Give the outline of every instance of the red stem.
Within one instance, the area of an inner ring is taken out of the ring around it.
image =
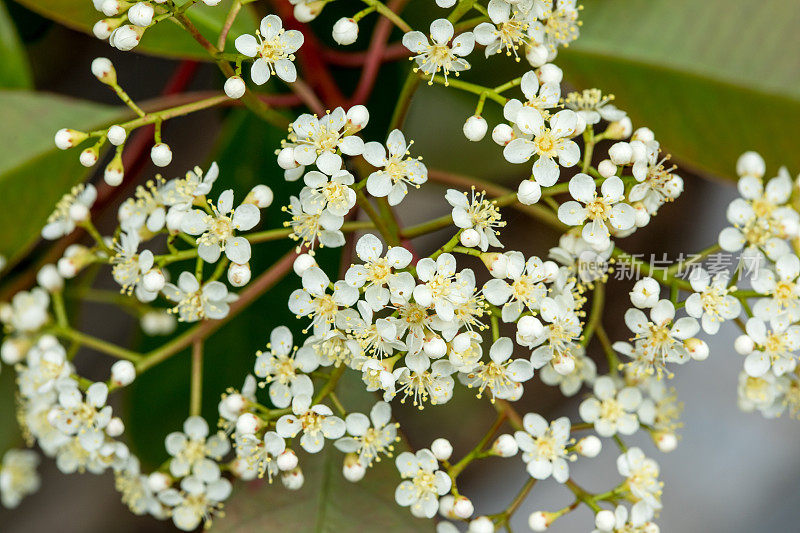
[[[370,50],[355,52],[345,52],[324,47],[321,51],[323,60],[330,64],[344,67],[361,68],[367,59]],[[380,58],[382,63],[395,61],[410,57],[411,53],[402,43],[394,43],[386,46]]]

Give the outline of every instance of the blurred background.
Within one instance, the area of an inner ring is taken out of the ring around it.
[[[796,0],[670,0],[586,0],[581,38],[556,58],[569,86],[579,89],[597,87],[616,96],[616,104],[629,112],[636,126],[650,126],[685,178],[685,193],[677,203],[665,206],[648,229],[623,242],[630,253],[693,253],[711,244],[724,224],[725,205],[735,196],[733,164],[743,150],[756,149],[766,157],[770,176],[784,163],[795,176],[800,168],[797,125],[800,121],[800,5]],[[75,182],[98,178],[78,165],[78,151],[57,152],[52,145],[53,132],[61,127],[94,128],[124,116],[114,95],[92,77],[88,66],[97,55],[112,58],[124,88],[140,103],[185,92],[218,90],[223,80],[214,66],[201,62],[202,50],[170,33],[147,34],[134,52],[121,53],[85,34],[98,17],[89,0],[0,0],[0,251],[12,264],[0,276],[0,300],[29,283],[29,271],[56,252],[36,240],[37,233],[56,200]],[[712,357],[679,368],[672,383],[685,405],[681,444],[671,455],[658,454],[649,442],[638,442],[661,463],[665,507],[658,521],[664,532],[709,532],[796,531],[800,514],[792,498],[800,489],[796,423],[786,416],[772,422],[736,409],[736,384],[742,361],[730,348],[737,332],[730,327],[711,340]],[[224,184],[244,192],[258,182],[274,187],[277,199],[262,227],[278,227],[285,217],[278,209],[297,188],[283,182],[271,152],[286,132],[271,129],[239,108],[206,111],[168,122],[163,133],[175,156],[164,177],[175,177],[194,166],[219,161]],[[171,525],[132,516],[120,502],[110,475],[63,475],[46,459],[41,468],[43,488],[14,511],[0,510],[0,531],[124,532],[172,530]],[[520,168],[505,164],[491,139],[473,145],[461,136],[461,124],[474,111],[475,99],[458,91],[422,86],[414,99],[404,131],[428,166],[512,185],[521,178]],[[183,353],[138,380],[115,407],[124,413],[130,445],[150,466],[164,461],[163,436],[179,427],[188,407],[188,355]],[[213,421],[220,392],[240,384],[273,326],[294,319],[279,305],[292,288],[291,280],[260,300],[245,316],[222,329],[207,348],[204,415]],[[442,408],[398,413],[413,447],[428,446],[435,435],[450,438],[459,456],[492,422],[492,409],[459,389],[455,401]],[[288,504],[281,488],[244,487],[239,494],[272,520],[227,527],[223,519],[215,525],[233,531],[344,531],[347,515],[314,525],[308,517],[317,510],[320,476],[310,471],[302,494],[308,506]],[[461,491],[471,496],[479,513],[493,513],[504,507],[526,480],[518,459],[486,461],[486,467],[469,470]],[[132,317],[107,306],[93,304],[70,307],[83,331],[145,350],[164,339],[142,339]],[[126,146],[126,183],[117,191],[101,196],[98,226],[111,231],[119,202],[157,172],[149,161],[148,131]],[[382,140],[407,62],[384,65],[369,107],[373,116],[364,138]],[[575,418],[581,394],[567,402],[535,379],[518,406],[521,412],[536,411],[551,419],[565,414]],[[529,224],[532,230],[504,234],[506,247],[542,255],[557,242],[557,235],[512,211],[506,211],[511,227]],[[570,493],[551,480],[539,484],[514,518],[514,531],[526,531],[529,512],[557,509],[572,501]],[[605,490],[618,479],[610,445],[598,459],[576,462],[573,477],[588,490]],[[441,187],[429,183],[401,207],[401,219],[412,224],[447,212]],[[0,380],[0,451],[22,444],[13,413],[13,370],[4,368]],[[525,70],[511,59],[483,63],[475,53],[467,80],[495,85]],[[605,326],[614,341],[629,336],[620,318],[626,307],[627,282],[611,282]],[[312,24],[327,45],[332,21],[360,10],[358,1],[338,0]],[[429,0],[412,0],[404,17],[423,31],[438,12]],[[110,362],[86,350],[75,361],[88,378],[105,379]],[[552,530],[577,533],[591,530],[591,514],[584,507],[560,520]],[[254,258],[255,272],[290,247],[277,243],[262,247]],[[334,72],[347,93],[354,87],[360,71],[341,67]],[[388,521],[385,531],[423,531],[426,524]],[[356,514],[377,502],[343,491]],[[432,235],[418,243],[419,252],[435,249],[448,234]],[[500,109],[488,105],[484,115],[491,125],[501,120]],[[355,50],[367,43],[371,23],[364,23]],[[390,501],[395,479],[387,474],[381,486]],[[248,13],[242,31],[252,30],[258,15]],[[113,288],[111,280],[100,274],[95,286]],[[323,258],[334,271],[339,259],[331,253]],[[588,352],[605,369],[601,351]],[[378,531],[364,518],[360,531]],[[268,84],[265,91],[280,92],[281,86]]]

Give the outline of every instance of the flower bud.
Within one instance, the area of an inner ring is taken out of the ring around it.
[[[244,413],[238,417],[236,424],[236,432],[243,435],[247,434],[251,435],[256,433],[261,426],[261,422],[259,418],[252,413]]]
[[[539,511],[531,514],[529,517],[528,523],[531,530],[534,531],[539,532],[547,530],[552,522],[553,518],[553,514],[548,512]]]
[[[655,140],[655,136],[654,132],[650,129],[646,127],[641,127],[634,131],[632,135],[631,139],[645,143],[653,142]]]
[[[544,328],[539,319],[530,315],[526,315],[518,319],[517,325],[517,329],[521,337],[527,338],[528,337],[538,337],[544,334]]]
[[[61,275],[60,275],[56,266],[52,264],[45,264],[38,272],[36,278],[39,285],[49,292],[56,292],[62,290],[64,286],[64,280]]]
[[[598,166],[598,171],[603,178],[608,178],[616,174],[617,170],[617,166],[609,159],[601,160]]]
[[[18,337],[6,337],[0,346],[0,358],[6,365],[14,365],[22,361],[26,356],[32,344],[26,339]]]
[[[243,264],[231,263],[229,266],[227,276],[230,284],[235,287],[241,287],[247,284],[251,278],[251,270],[248,264]]]
[[[272,189],[266,185],[262,184],[254,186],[248,194],[243,203],[250,203],[256,205],[258,208],[263,209],[268,207],[273,203],[274,197]]]
[[[614,140],[621,140],[630,137],[633,129],[631,120],[627,115],[618,121],[611,122],[608,126],[605,133],[607,138]]]
[[[110,17],[115,16],[121,13],[131,5],[131,3],[121,0],[104,0],[101,5],[101,10],[106,16]]]
[[[753,176],[757,178],[762,178],[764,175],[766,170],[765,161],[761,155],[754,151],[747,151],[738,158],[736,166],[736,171],[738,175],[742,177],[747,176]]]
[[[631,301],[637,308],[649,308],[654,306],[658,302],[660,294],[660,287],[657,281],[650,277],[646,277],[637,281],[634,286],[632,291],[629,293]]]
[[[616,165],[625,165],[630,164],[633,154],[633,150],[631,147],[630,143],[624,142],[617,142],[609,148],[609,156],[611,161]]]
[[[98,159],[99,155],[99,149],[97,146],[93,146],[82,151],[79,158],[81,164],[86,167],[91,167],[95,165]]]
[[[163,273],[160,269],[152,269],[143,276],[142,285],[145,290],[149,292],[159,292],[165,287],[166,279]]]
[[[449,459],[453,452],[452,444],[446,439],[442,438],[436,438],[431,445],[431,451],[438,461],[445,461]]]
[[[525,180],[520,183],[518,189],[518,200],[525,205],[532,205],[538,202],[541,197],[541,187],[537,182],[530,180]]]
[[[243,79],[239,76],[231,76],[225,81],[224,86],[224,91],[229,98],[234,99],[239,99],[245,94],[246,90],[246,85]]]
[[[551,83],[560,84],[563,79],[563,72],[561,68],[552,63],[548,63],[541,66],[537,71],[537,76],[541,84],[542,83]]]
[[[696,338],[689,338],[684,341],[684,345],[692,359],[699,361],[703,361],[707,359],[710,352],[708,344],[703,340]]]
[[[454,6],[457,0],[436,0],[436,3],[438,7],[445,8],[449,8]]]
[[[468,527],[468,533],[494,533],[495,529],[494,524],[491,519],[485,516],[481,516],[471,521]]]
[[[285,170],[289,170],[293,169],[298,168],[299,164],[295,159],[293,147],[285,147],[278,152],[277,157],[277,162],[280,167]]]
[[[366,469],[360,462],[356,453],[349,453],[345,455],[342,472],[345,479],[354,483],[360,481],[366,475]]]
[[[208,6],[212,6],[212,7],[217,5],[222,1],[220,0],[202,0],[204,4]]]
[[[430,357],[436,359],[443,357],[447,352],[447,345],[441,337],[437,336],[433,336],[423,343],[423,352]]]
[[[172,481],[168,475],[161,472],[155,472],[150,474],[147,481],[148,486],[152,492],[159,492],[164,490],[170,486]]]
[[[595,525],[599,530],[606,531],[614,531],[616,524],[616,518],[614,512],[607,510],[601,510],[596,514],[595,519]]]
[[[69,246],[65,251],[63,256],[57,263],[57,268],[60,275],[66,279],[70,279],[76,276],[78,272],[88,265],[91,259],[92,255],[86,247],[78,244],[74,244]]]
[[[602,443],[599,438],[593,435],[588,436],[583,438],[576,443],[575,450],[582,456],[590,458],[596,457],[602,451]]]
[[[339,45],[348,45],[352,44],[357,40],[359,29],[357,22],[354,19],[342,17],[333,25],[332,34],[333,38]]]
[[[240,414],[244,409],[246,404],[246,400],[241,394],[237,393],[232,393],[224,397],[222,401],[225,409],[230,412]]]
[[[290,471],[296,468],[298,464],[298,460],[297,456],[293,450],[288,449],[278,455],[276,459],[276,463],[278,467],[281,471]]]
[[[123,434],[125,427],[123,421],[118,417],[112,417],[109,421],[105,429],[106,433],[111,437],[114,438],[118,437]]]
[[[65,150],[73,147],[79,144],[88,138],[88,134],[77,130],[63,128],[56,132],[54,140],[55,144],[58,149]]]
[[[653,435],[653,439],[658,449],[663,453],[669,453],[675,450],[677,446],[678,441],[677,437],[674,433],[670,432],[660,432]]]
[[[153,20],[154,12],[154,8],[145,2],[138,2],[129,9],[127,13],[128,18],[131,23],[137,26],[144,27],[150,26]]]
[[[136,374],[135,366],[130,361],[124,360],[119,360],[112,365],[111,370],[111,382],[118,386],[126,386],[130,384],[135,380]]]
[[[346,116],[349,126],[347,131],[354,132],[362,130],[369,123],[369,110],[363,105],[356,105],[347,110]]]
[[[488,125],[485,119],[479,115],[473,115],[467,119],[463,127],[463,132],[466,138],[470,141],[477,142],[482,140],[485,136],[488,130]]]
[[[301,469],[299,467],[289,471],[283,473],[281,477],[282,482],[285,487],[290,490],[298,490],[303,487],[304,481],[304,476]]]
[[[101,40],[108,40],[113,32],[122,22],[122,20],[118,18],[110,18],[97,21],[93,26],[92,31],[95,37]]]
[[[741,335],[737,337],[734,343],[734,349],[738,354],[743,355],[748,355],[754,350],[755,346],[753,340],[749,336],[745,335]]]
[[[518,452],[518,445],[515,438],[509,434],[502,434],[496,438],[492,446],[492,451],[497,455],[505,458],[515,456]]]
[[[113,31],[109,39],[110,44],[121,51],[130,51],[138,45],[145,30],[145,28],[132,25],[124,25]]]
[[[127,135],[127,131],[122,127],[118,125],[112,125],[107,131],[106,135],[110,143],[115,146],[119,146],[125,143]]]
[[[513,129],[509,124],[502,123],[495,126],[492,131],[492,138],[495,143],[501,146],[504,146],[511,142],[515,137]]]
[[[165,143],[158,143],[153,146],[151,150],[151,159],[154,164],[159,167],[166,167],[172,162],[172,153],[170,147]]]
[[[468,519],[474,512],[474,507],[470,499],[463,496],[459,496],[459,497],[455,499],[453,510],[454,514],[459,518],[464,519]]]
[[[535,46],[528,46],[525,55],[528,62],[534,68],[538,68],[547,63],[550,53],[550,52],[545,45],[539,45]]]
[[[117,77],[115,69],[112,63],[108,58],[102,57],[98,57],[93,60],[91,66],[92,74],[101,82],[108,85],[115,85],[117,82]]]
[[[315,19],[319,14],[324,6],[325,2],[323,1],[316,1],[318,2],[308,3],[303,2],[295,5],[293,12],[294,17],[298,22],[307,23]]]
[[[481,240],[480,235],[474,228],[468,228],[461,233],[460,237],[460,241],[463,246],[470,248],[477,247],[480,243]]]
[[[89,208],[82,204],[76,203],[71,205],[69,209],[69,215],[72,220],[77,223],[83,222],[89,219],[90,215]]]
[[[116,187],[122,183],[124,176],[124,169],[121,154],[121,152],[117,152],[111,161],[106,167],[104,171],[104,180],[108,185]]]
[[[309,254],[300,254],[295,260],[293,264],[293,270],[298,276],[302,276],[305,271],[312,267],[317,266],[317,263],[313,256]]]

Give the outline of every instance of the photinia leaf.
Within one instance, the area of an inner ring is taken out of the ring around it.
[[[13,22],[9,15],[4,3],[0,0],[0,88],[7,88],[30,89],[33,84],[27,56],[20,40]]]

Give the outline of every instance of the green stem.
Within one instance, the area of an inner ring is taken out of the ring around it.
[[[53,332],[58,336],[63,338],[81,343],[81,344],[120,359],[125,359],[137,363],[143,358],[142,354],[125,349],[114,344],[83,333],[70,327],[57,326]]]
[[[381,2],[377,0],[362,0],[363,3],[375,9],[379,13],[388,19],[405,33],[412,31],[411,26],[407,23],[398,15]]]

